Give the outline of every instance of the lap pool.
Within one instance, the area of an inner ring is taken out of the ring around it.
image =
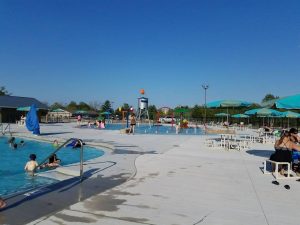
[[[1,161],[0,168],[0,195],[1,197],[5,196],[50,184],[57,182],[57,180],[35,176],[34,177],[30,176],[24,171],[24,167],[26,163],[29,159],[29,154],[36,154],[37,158],[36,161],[39,163],[52,153],[55,149],[51,143],[47,143],[43,142],[33,141],[25,139],[17,138],[16,139],[15,143],[19,144],[21,140],[24,140],[25,142],[24,146],[19,147],[14,150],[9,146],[7,137],[0,137],[0,157]],[[58,158],[61,159],[61,166],[79,162],[80,160],[80,151],[69,148],[62,148],[57,154]],[[104,151],[86,146],[84,146],[84,161],[102,156],[104,153]]]

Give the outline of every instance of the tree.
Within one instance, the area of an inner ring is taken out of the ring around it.
[[[155,105],[151,105],[148,107],[149,115],[150,119],[152,120],[156,117],[157,109]]]
[[[98,101],[90,101],[89,104],[90,108],[95,111],[96,111],[100,110],[101,106],[101,103]]]
[[[266,94],[266,96],[262,99],[262,103],[272,100],[277,99],[279,99],[279,96],[273,96],[275,95],[268,93],[270,94]]]
[[[63,104],[62,103],[54,102],[50,107],[51,110],[61,108],[59,109],[64,109],[65,108]]]
[[[102,106],[101,107],[101,111],[105,112],[109,112],[113,109],[111,109],[111,104],[109,100],[106,100]]]
[[[0,89],[0,96],[11,95],[11,93],[10,93],[6,90],[5,86],[1,86]]]
[[[75,101],[71,101],[67,106],[67,110],[71,112],[76,111],[78,106],[77,107],[77,103]]]
[[[88,104],[84,102],[80,102],[77,107],[79,110],[90,111],[91,109],[91,108]]]

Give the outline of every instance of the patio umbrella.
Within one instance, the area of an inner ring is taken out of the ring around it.
[[[25,106],[27,107],[19,107],[15,110],[20,111],[26,111],[26,112],[30,111],[31,106],[30,108],[30,106]],[[36,108],[37,111],[40,109]]]
[[[244,114],[235,114],[231,116],[234,118],[249,118],[249,116]]]
[[[244,114],[249,115],[255,115],[261,117],[262,117],[281,116],[282,114],[282,113],[276,110],[267,108],[257,108],[259,109],[255,109],[249,110],[245,112],[244,113]]]
[[[297,113],[290,111],[285,111],[287,112],[282,112],[281,118],[282,117],[284,117],[288,119],[288,128],[289,126],[289,119],[292,118],[300,118],[300,114],[298,113]]]
[[[225,113],[218,113],[214,115],[217,117],[226,117],[230,115],[226,113]]]
[[[110,114],[111,116],[111,113],[107,111],[106,111],[99,114],[104,115],[105,115],[107,120],[109,117]]]
[[[246,101],[238,100],[217,100],[219,101],[215,101],[207,103],[206,106],[208,108],[227,108],[227,114],[229,115],[228,112],[228,108],[231,107],[248,107],[253,104],[251,103]],[[228,115],[227,118],[227,123],[229,118],[230,117]]]
[[[38,118],[36,106],[33,104],[30,108],[29,112],[27,113],[26,120],[26,126],[28,130],[33,132],[33,134],[37,135],[41,134],[40,133],[39,118]]]
[[[279,109],[300,109],[300,94],[295,95],[291,96],[290,96],[274,100],[268,102],[264,104],[265,106],[278,108]]]
[[[78,110],[76,111],[72,114],[77,115],[82,115],[80,116],[85,115],[89,114],[88,113],[87,111],[83,110]]]
[[[54,109],[50,111],[53,112],[57,112],[57,113],[61,112],[65,112],[65,110],[58,108],[59,109]]]
[[[214,115],[217,117],[221,117],[222,119],[222,124],[223,122],[223,117],[227,117],[230,115],[226,113],[218,113]]]
[[[96,120],[101,121],[105,118],[101,116],[98,116],[96,119]]]
[[[263,125],[264,123],[264,117],[279,117],[283,114],[282,113],[276,110],[267,108],[258,108],[256,109],[249,110],[245,112],[244,113],[244,114],[249,115],[256,115],[258,117],[263,117]]]
[[[174,110],[174,113],[179,113],[180,117],[180,118],[181,124],[183,119],[183,114],[186,113],[187,113],[191,110],[184,108],[178,108]]]

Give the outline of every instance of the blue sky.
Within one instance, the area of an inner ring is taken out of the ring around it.
[[[279,0],[205,0],[125,0],[35,0],[0,0],[0,86],[5,86],[13,95],[33,97],[46,102],[93,101],[103,102],[108,99],[114,102],[114,108],[125,102],[135,106],[139,95],[139,89],[144,88],[151,104],[162,106],[192,105],[204,103],[204,92],[201,86],[204,82],[210,85],[207,94],[207,101],[223,99],[240,99],[258,102],[268,93],[280,96],[285,96],[299,93],[300,50],[300,1],[296,0],[283,1]]]

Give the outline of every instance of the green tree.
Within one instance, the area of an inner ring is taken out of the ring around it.
[[[150,105],[148,108],[149,113],[149,117],[152,121],[156,116],[157,111],[158,113],[156,106],[154,105]]]
[[[80,102],[77,107],[79,110],[90,111],[91,109],[91,108],[88,104],[84,102]]]
[[[54,102],[50,107],[51,110],[60,108],[61,109],[65,109],[64,105],[62,103]]]
[[[71,112],[73,112],[77,110],[78,108],[77,103],[75,101],[71,101],[67,106],[67,110]]]
[[[111,106],[111,104],[109,100],[106,100],[102,106],[101,107],[101,111],[104,112],[111,112],[112,111]]]
[[[277,99],[279,99],[279,96],[273,96],[275,95],[268,93],[270,94],[266,94],[264,98],[262,99],[262,103],[272,100]]]
[[[12,94],[7,91],[5,86],[1,86],[0,89],[0,96],[10,95]]]

